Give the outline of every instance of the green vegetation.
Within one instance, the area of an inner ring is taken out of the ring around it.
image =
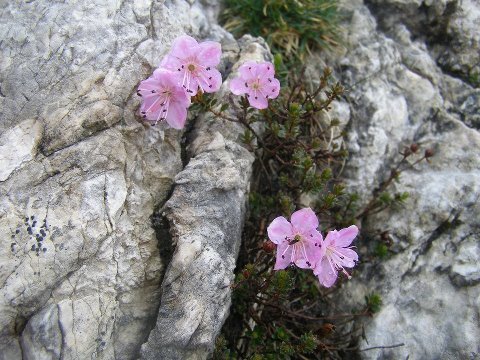
[[[322,233],[360,223],[371,215],[402,204],[409,198],[407,193],[389,193],[390,186],[400,179],[402,171],[430,158],[434,153],[428,149],[421,155],[419,145],[413,144],[400,152],[401,157],[378,187],[372,190],[371,200],[360,206],[359,195],[347,191],[340,178],[348,155],[343,139],[345,134],[338,120],[326,115],[333,101],[343,95],[343,87],[332,79],[330,69],[325,69],[319,80],[319,86],[311,92],[302,73],[292,72],[285,77],[285,83],[278,98],[270,101],[267,109],[259,111],[250,108],[247,98],[241,97],[229,107],[214,100],[210,95],[198,94],[194,99],[194,106],[215,115],[217,121],[232,121],[240,124],[245,128],[240,140],[256,155],[249,201],[249,211],[244,230],[242,248],[238,259],[236,279],[232,286],[233,294],[231,313],[225,324],[214,355],[214,359],[310,359],[341,358],[348,352],[355,352],[357,341],[362,335],[362,328],[355,320],[360,317],[369,316],[381,309],[381,297],[377,294],[370,294],[362,308],[352,312],[340,312],[335,296],[337,287],[322,288],[313,273],[293,267],[278,271],[273,271],[275,245],[266,240],[266,228],[272,219],[280,215],[287,217],[295,210],[309,205],[319,217]],[[391,239],[387,230],[380,230],[376,233],[361,232],[356,242],[367,245],[359,257],[366,262],[382,261],[390,255]],[[347,278],[340,274],[339,283]]]
[[[235,35],[240,36],[247,33],[256,36],[262,36],[270,46],[273,53],[280,53],[290,60],[296,57],[303,59],[306,53],[312,50],[330,48],[338,43],[339,33],[337,25],[338,18],[336,0],[224,0],[225,9],[221,16],[224,27]]]

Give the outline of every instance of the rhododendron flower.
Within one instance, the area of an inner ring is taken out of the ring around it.
[[[358,254],[349,246],[358,234],[358,228],[354,225],[338,231],[334,230],[329,232],[323,242],[322,240],[321,253],[321,260],[317,262],[314,272],[318,277],[321,284],[326,287],[331,287],[335,282],[340,270],[350,278],[350,276],[344,268],[353,268],[358,260]]]
[[[218,90],[222,82],[221,73],[214,67],[219,64],[221,55],[221,47],[220,43],[211,41],[206,41],[199,44],[196,40],[189,36],[185,35],[177,38],[173,43],[171,52],[162,60],[160,66],[175,72],[179,82],[189,94],[190,96],[194,96],[197,92],[199,87],[204,92],[210,93]]]
[[[321,253],[320,248],[323,239],[321,234],[316,230],[319,224],[315,213],[309,208],[305,208],[294,212],[291,216],[291,223],[283,217],[278,217],[274,219],[267,229],[268,236],[271,241],[277,245],[276,263],[274,269],[277,270],[286,268],[291,262],[301,268],[314,268]]]
[[[266,62],[258,64],[253,61],[248,61],[238,69],[239,77],[233,79],[230,83],[230,90],[236,95],[241,95],[246,93],[246,95],[251,106],[260,109],[264,109],[268,107],[268,99],[273,99],[278,96],[280,89],[280,82],[274,77],[275,73],[274,67],[270,62]]]
[[[190,104],[190,97],[187,95],[182,87],[178,85],[176,77],[173,72],[163,69],[156,69],[151,77],[141,82],[137,91],[137,94],[142,97],[142,103],[140,109],[143,118],[150,122],[152,126],[156,125],[159,121],[165,120],[172,127],[176,129],[183,129],[187,115],[187,109]]]

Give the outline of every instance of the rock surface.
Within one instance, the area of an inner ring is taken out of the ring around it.
[[[3,235],[0,255],[0,359],[132,359],[139,356],[139,351],[155,324],[160,303],[160,283],[166,259],[160,245],[170,240],[169,234],[154,233],[150,216],[169,198],[173,183],[187,182],[189,174],[209,175],[217,182],[209,184],[221,200],[231,197],[230,207],[209,208],[187,210],[178,197],[170,202],[172,221],[180,221],[181,215],[173,209],[180,206],[190,218],[209,214],[225,221],[224,226],[234,226],[236,238],[225,238],[225,246],[231,246],[231,255],[216,252],[220,249],[211,247],[210,259],[222,262],[227,272],[233,269],[242,213],[242,197],[247,185],[249,159],[245,151],[226,139],[224,149],[197,155],[184,173],[176,177],[183,167],[182,161],[181,132],[159,128],[148,128],[138,122],[135,113],[140,105],[135,93],[139,82],[151,74],[175,37],[186,32],[198,38],[226,36],[212,20],[218,9],[216,2],[156,1],[115,1],[97,0],[53,4],[48,1],[1,3],[0,8],[0,178],[0,226]],[[225,289],[222,299],[218,299],[217,329],[221,326],[220,314],[228,310],[228,295]],[[179,229],[177,243],[185,244],[201,234],[190,234]],[[182,284],[173,282],[171,270],[167,279],[174,289]],[[219,165],[227,179],[213,173]],[[229,274],[221,275],[221,283],[228,284]],[[199,340],[204,350],[214,344]],[[245,158],[237,164],[232,162],[240,155]],[[207,262],[208,253],[202,253],[201,261]],[[196,242],[200,251],[208,244]],[[240,169],[243,177],[233,178]]]
[[[349,187],[358,193],[364,205],[369,201],[375,188],[390,175],[390,170],[400,159],[399,151],[414,142],[420,144],[423,150],[415,159],[419,159],[427,147],[436,152],[429,164],[423,162],[403,172],[398,183],[394,184],[392,191],[411,193],[404,207],[371,216],[363,224],[362,231],[365,242],[380,230],[389,229],[393,243],[391,257],[376,264],[366,264],[342,290],[343,299],[362,301],[368,293],[377,292],[382,296],[383,304],[381,311],[365,324],[366,341],[361,341],[360,348],[405,344],[399,347],[361,352],[362,358],[369,359],[461,359],[474,359],[480,357],[479,337],[480,333],[480,205],[480,138],[478,122],[479,90],[466,81],[465,65],[478,66],[478,27],[476,15],[480,10],[479,2],[433,1],[368,1],[369,8],[360,0],[343,2],[346,14],[347,50],[335,59],[340,79],[349,90],[345,99],[350,106],[347,142],[351,155],[345,174]],[[451,30],[461,23],[468,31],[451,31],[453,47],[449,48],[445,58],[438,57],[438,45],[429,43],[429,34],[419,36],[425,20],[436,11]],[[447,69],[442,59],[455,62],[454,57],[462,58],[465,62],[458,62],[458,72]],[[470,44],[457,51],[454,44]],[[477,52],[476,62],[470,58],[471,52]],[[372,245],[357,243],[360,248]]]

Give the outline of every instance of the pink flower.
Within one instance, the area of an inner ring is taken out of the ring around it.
[[[260,109],[264,109],[268,107],[268,99],[273,99],[278,96],[280,89],[280,82],[274,77],[275,73],[274,67],[270,62],[266,62],[258,64],[252,61],[248,61],[238,68],[239,77],[232,79],[230,86],[232,93],[236,95],[243,95],[245,92],[251,106]]]
[[[326,287],[330,287],[336,282],[339,270],[346,274],[349,279],[351,277],[344,268],[353,268],[358,260],[358,255],[350,246],[350,245],[358,233],[358,228],[354,225],[349,227],[339,231],[333,230],[328,233],[324,241],[322,241],[321,252],[321,260],[317,262],[314,272],[318,277],[321,284]]]
[[[284,217],[278,217],[274,219],[267,229],[268,236],[271,241],[277,245],[276,263],[274,269],[277,270],[286,268],[291,262],[302,268],[314,268],[321,252],[320,247],[323,240],[322,235],[316,229],[319,225],[318,220],[314,212],[309,208],[305,208],[294,212],[291,216],[291,223],[287,221]]]
[[[140,83],[137,94],[142,97],[142,103],[140,109],[143,118],[150,122],[152,126],[156,125],[159,121],[165,120],[172,127],[176,129],[183,129],[187,115],[187,109],[190,104],[190,99],[182,87],[178,85],[174,72],[163,69],[156,69],[152,76]]]
[[[221,55],[221,46],[219,42],[207,41],[199,44],[196,40],[189,36],[184,35],[177,38],[173,43],[171,52],[162,60],[160,66],[173,71],[177,74],[178,81],[192,97],[197,93],[199,87],[204,92],[210,93],[218,90],[222,82],[221,73],[214,67],[219,64]]]

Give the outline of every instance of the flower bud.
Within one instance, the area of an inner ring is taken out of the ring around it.
[[[434,156],[434,151],[431,149],[426,149],[425,152],[424,156],[426,157],[424,158],[429,158]]]
[[[416,153],[419,149],[419,145],[415,143],[414,143],[410,145],[410,150],[414,153]]]
[[[274,251],[276,247],[276,246],[273,242],[269,241],[265,241],[262,247],[265,252],[270,253]]]

